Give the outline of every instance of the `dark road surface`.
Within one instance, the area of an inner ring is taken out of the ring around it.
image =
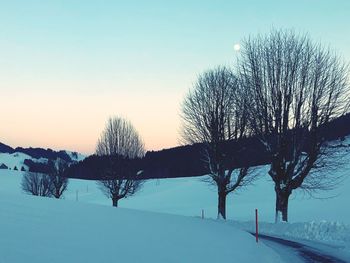
[[[260,234],[259,237],[260,239],[270,241],[286,247],[288,247],[298,252],[299,255],[302,260],[307,263],[313,263],[317,262],[328,263],[346,263],[346,261],[344,261],[333,256],[328,255],[309,246],[296,242],[283,239]]]

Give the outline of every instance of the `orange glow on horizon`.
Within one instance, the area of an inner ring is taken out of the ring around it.
[[[1,111],[7,113],[1,116],[3,124],[0,128],[1,139],[0,141],[13,147],[37,147],[76,151],[86,154],[94,153],[96,143],[104,127],[105,123],[110,116],[117,115],[128,118],[139,132],[145,143],[147,150],[159,150],[165,148],[173,147],[178,145],[179,118],[178,111],[182,97],[177,94],[164,94],[126,93],[88,94],[84,95],[68,92],[52,92],[28,93],[12,95],[6,94],[2,98]]]

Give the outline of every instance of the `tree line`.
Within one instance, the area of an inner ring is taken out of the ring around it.
[[[227,194],[253,181],[256,174],[247,166],[234,170],[224,165],[224,153],[221,147],[223,141],[254,136],[260,140],[271,160],[268,174],[273,181],[276,198],[276,220],[288,221],[288,200],[293,191],[301,188],[308,191],[323,190],[335,187],[338,177],[326,170],[337,164],[334,155],[338,150],[324,139],[323,130],[329,122],[347,113],[349,109],[349,74],[348,65],[332,50],[312,41],[308,35],[298,34],[291,30],[272,30],[269,34],[245,39],[242,44],[243,47],[235,69],[220,67],[203,73],[185,99],[182,108],[183,132],[182,136],[187,143],[201,142],[206,144],[203,150],[203,156],[210,172],[211,182],[218,187],[218,216],[226,217],[225,204]],[[233,160],[240,154],[238,150],[230,156]]]
[[[270,166],[267,174],[274,183],[276,220],[288,221],[288,204],[290,195],[298,188],[310,192],[330,189],[336,186],[339,181],[338,175],[331,173],[329,169],[339,164],[335,155],[339,149],[326,140],[328,126],[335,120],[341,120],[349,111],[350,102],[349,91],[349,67],[337,53],[311,40],[308,34],[299,34],[291,30],[272,30],[269,34],[250,37],[243,41],[238,60],[234,68],[220,66],[202,73],[184,99],[181,109],[181,137],[184,144],[191,145],[191,154],[186,147],[181,148],[184,166],[178,168],[174,165],[164,166],[158,165],[156,153],[145,154],[144,143],[136,130],[128,120],[118,117],[110,118],[96,146],[96,154],[69,169],[71,173],[89,173],[98,177],[101,190],[112,199],[113,206],[117,206],[120,199],[133,195],[139,190],[149,173],[168,173],[179,174],[192,173],[198,175],[208,174],[206,181],[216,186],[218,201],[218,217],[226,219],[226,201],[227,195],[252,183],[258,175],[258,170],[253,167],[257,164],[248,159],[254,159],[254,153],[247,154],[250,143],[254,142],[256,153]],[[186,159],[189,166],[186,170]]]

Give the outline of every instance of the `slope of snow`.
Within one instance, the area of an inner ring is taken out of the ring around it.
[[[68,151],[64,151],[68,154],[72,161],[78,162],[83,160],[87,157],[86,156],[80,153],[76,152]]]
[[[200,216],[203,208],[206,218],[216,218],[217,212],[217,194],[214,188],[202,182],[200,178],[177,178],[175,179],[169,179],[151,180],[147,181],[142,189],[134,196],[120,201],[120,207],[174,214],[190,216]],[[350,199],[350,177],[347,177],[337,189],[318,194],[325,199],[315,199],[296,191],[291,197],[289,211],[289,222],[301,222],[320,221],[325,220],[329,222],[334,221],[350,224],[350,210],[346,208]],[[228,196],[227,201],[227,214],[229,219],[244,221],[254,220],[254,213],[256,207],[259,211],[259,217],[261,221],[270,222],[274,222],[274,206],[275,198],[273,184],[266,174],[255,182],[255,185],[251,186],[240,192]],[[104,196],[94,181],[70,179],[67,192],[63,195],[66,200],[77,200],[81,202],[99,204],[110,206],[112,201]],[[20,172],[5,170],[0,170],[0,192],[15,193],[21,193],[20,185],[21,181],[22,173]],[[262,176],[264,172],[262,169]]]
[[[257,244],[251,235],[226,224],[195,218],[153,213],[126,209],[109,207],[36,197],[4,194],[0,193],[0,216],[1,220],[0,229],[0,262],[52,262],[161,262],[200,262],[204,263],[225,262],[281,262],[280,257],[262,243]]]
[[[337,246],[337,253],[350,254],[349,228],[350,220],[350,212],[347,206],[350,199],[350,178],[346,178],[341,186],[332,192],[325,192],[324,196],[334,195],[334,198],[326,199],[313,199],[297,193],[291,200],[289,214],[292,222],[299,222],[301,223],[276,224],[266,223],[274,221],[274,199],[273,186],[267,177],[261,177],[253,186],[239,193],[228,197],[227,212],[230,219],[241,220],[235,226],[248,231],[254,231],[254,210],[257,206],[259,210],[260,228],[262,233],[282,237],[321,242]],[[200,217],[203,208],[206,218],[216,218],[216,191],[204,183],[198,178],[178,178],[174,179],[149,180],[141,191],[134,196],[120,201],[120,207],[196,217]],[[76,203],[90,203],[111,206],[111,201],[104,196],[94,181],[90,181],[70,179],[68,189],[64,196],[65,201],[79,201]],[[0,170],[0,193],[22,196],[20,186],[21,178],[23,173],[14,171]],[[242,221],[250,221],[243,224]]]
[[[178,178],[172,179],[150,180],[146,182],[142,190],[134,196],[119,202],[121,207],[192,216],[200,216],[203,208],[205,217],[216,218],[217,212],[217,194],[214,188],[202,182],[201,178]],[[338,188],[332,191],[323,192],[318,195],[318,199],[313,198],[300,192],[295,191],[291,197],[289,209],[289,218],[290,222],[321,221],[321,220],[332,221],[338,221],[350,224],[350,211],[346,208],[350,199],[350,177],[349,175]],[[253,220],[256,207],[259,211],[259,216],[262,221],[270,222],[274,222],[275,210],[275,196],[273,184],[266,174],[267,169],[263,168],[261,171],[261,177],[256,181],[254,185],[227,197],[227,214],[228,218],[236,220],[245,221]],[[64,197],[69,200],[74,200],[78,197],[78,201],[107,205],[111,205],[111,201],[104,196],[94,181],[74,180],[70,180],[69,188]]]
[[[24,160],[27,159],[32,159],[32,157],[28,155],[23,153],[16,152],[11,154],[7,153],[0,153],[0,165],[3,164],[5,164],[8,168],[12,170],[13,170],[16,166],[19,171],[22,168],[20,167],[24,167],[24,169],[28,170],[28,167],[24,164]]]
[[[28,166],[24,164],[24,160],[27,159],[31,160],[37,163],[47,163],[49,159],[43,157],[39,158],[35,158],[27,154],[20,152],[15,152],[13,153],[0,153],[0,165],[5,164],[8,168],[12,170],[13,170],[16,166],[19,171],[23,166],[25,170],[28,170]],[[66,152],[73,162],[78,162],[83,160],[87,157],[86,156],[77,152],[66,151]]]

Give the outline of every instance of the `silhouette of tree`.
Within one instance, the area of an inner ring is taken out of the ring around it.
[[[142,171],[136,171],[130,160],[136,158],[144,156],[145,152],[143,143],[138,133],[128,120],[118,117],[114,117],[109,119],[103,132],[97,144],[96,150],[96,154],[100,156],[112,156],[116,158],[111,158],[102,172],[103,179],[98,182],[99,187],[105,194],[107,196],[111,198],[113,206],[117,207],[120,199],[134,195],[141,187],[143,182],[141,178]]]
[[[23,175],[21,185],[22,189],[25,193],[37,196],[40,196],[51,197],[52,190],[49,176],[45,174],[27,172]]]
[[[65,171],[68,166],[67,162],[62,159],[58,158],[57,158],[53,165],[53,170],[49,175],[50,182],[51,188],[50,186],[51,195],[56,198],[58,199],[62,197],[63,193],[67,190],[68,184],[68,178],[65,177],[64,174]]]
[[[286,30],[273,30],[270,34],[246,39],[242,45],[240,64],[240,75],[243,88],[243,96],[249,97],[250,104],[247,108],[249,112],[250,127],[265,146],[271,160],[269,174],[275,184],[276,200],[276,222],[282,214],[282,221],[288,221],[288,201],[292,191],[299,188],[310,191],[330,189],[338,184],[338,178],[329,172],[320,173],[320,169],[326,169],[337,158],[331,158],[335,152],[331,143],[327,143],[323,134],[328,123],[334,119],[343,115],[347,110],[349,101],[348,68],[335,52],[311,41],[308,35],[299,35],[292,31]]]
[[[254,178],[253,173],[249,173],[249,168],[245,166],[239,169],[235,169],[227,165],[227,160],[234,162],[239,149],[234,153],[225,151],[225,143],[229,140],[238,140],[248,134],[247,124],[246,97],[238,98],[239,82],[235,75],[227,67],[219,67],[215,69],[207,71],[200,75],[194,87],[187,95],[182,106],[182,137],[185,143],[201,143],[202,147],[202,156],[197,156],[205,162],[210,179],[207,181],[217,186],[218,196],[218,217],[226,218],[226,198],[228,194],[243,186],[250,184]]]

